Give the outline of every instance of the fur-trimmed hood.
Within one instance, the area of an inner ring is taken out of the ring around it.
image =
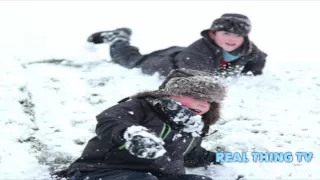
[[[159,87],[159,89],[154,91],[149,91],[141,92],[130,97],[132,98],[152,96],[150,97],[176,96],[188,96],[193,98],[198,99],[206,100],[211,103],[213,102],[220,103],[225,98],[226,94],[226,89],[218,79],[214,75],[204,72],[194,70],[186,69],[175,70],[171,71],[167,77]]]
[[[216,123],[220,117],[220,111],[221,103],[224,99],[226,95],[226,90],[222,83],[217,80],[213,75],[206,72],[199,71],[186,69],[180,69],[178,70],[173,70],[167,77],[160,86],[158,90],[140,92],[129,97],[126,99],[142,99],[150,97],[157,98],[165,97],[170,95],[175,96],[187,96],[192,97],[198,99],[208,100],[210,103],[210,110],[205,114],[203,116],[205,122],[205,126],[203,132],[206,133],[208,132],[209,126]]]

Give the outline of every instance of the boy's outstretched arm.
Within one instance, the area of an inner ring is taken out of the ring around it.
[[[141,120],[142,122],[144,115],[143,108],[139,101],[128,101],[116,105],[109,108],[97,115],[96,118],[98,122],[96,126],[96,133],[98,138],[103,141],[107,141],[115,145],[122,145],[126,142],[123,138],[123,134],[125,130],[129,127],[134,125],[138,125]]]
[[[264,74],[263,73],[263,69],[265,68],[266,60],[266,59],[268,55],[262,51],[258,49],[254,44],[253,46],[253,52],[251,57],[253,56],[254,58],[245,65],[241,73],[244,74],[246,74],[250,72],[255,76]]]
[[[145,127],[139,125],[144,119],[145,115],[143,106],[137,101],[134,100],[121,103],[106,110],[97,116],[98,123],[96,129],[96,133],[98,138],[103,141],[108,141],[106,142],[111,143],[120,150],[124,148],[128,150],[131,154],[136,156],[140,158],[151,159],[155,159],[165,154],[166,152],[165,148],[163,147],[164,143],[162,139],[157,136],[153,130],[148,129]]]

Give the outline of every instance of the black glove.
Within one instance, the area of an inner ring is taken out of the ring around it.
[[[222,162],[217,162],[216,159],[216,153],[214,152],[212,152],[214,161],[213,162],[214,165],[223,165]]]
[[[132,126],[128,128],[127,128],[125,132],[124,133],[124,139],[126,140],[125,147],[131,154],[136,156],[140,158],[151,159],[155,159],[165,154],[166,152],[165,148],[162,146],[165,144],[163,140],[146,128],[142,126]]]

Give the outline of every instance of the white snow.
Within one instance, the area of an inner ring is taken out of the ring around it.
[[[320,2],[314,1],[268,1],[259,2],[249,1],[218,2],[202,1],[145,1],[135,2],[113,1],[65,1],[29,1],[0,1],[0,20],[1,24],[0,37],[0,133],[0,179],[50,179],[49,174],[52,170],[66,166],[80,155],[88,140],[93,136],[96,123],[95,116],[121,99],[138,91],[156,89],[161,82],[157,75],[151,76],[142,75],[139,69],[128,70],[110,62],[108,45],[100,45],[94,47],[84,42],[90,34],[97,31],[126,26],[133,29],[132,43],[140,48],[142,54],[173,45],[188,45],[200,37],[199,32],[211,25],[213,19],[226,12],[234,12],[245,13],[251,18],[253,26],[250,38],[269,55],[264,75],[260,77],[242,77],[235,79],[227,79],[228,89],[227,97],[222,107],[222,118],[214,128],[219,132],[206,138],[203,146],[210,150],[220,149],[233,152],[245,151],[249,152],[257,151],[296,152],[300,151],[313,152],[315,156],[310,163],[303,162],[281,163],[227,163],[223,166],[213,166],[206,170],[202,168],[188,169],[189,173],[205,174],[215,179],[232,179],[242,174],[247,179],[320,179],[319,169],[320,137],[318,131],[320,127],[320,83],[318,43],[320,28],[318,22]],[[52,59],[68,59],[84,67],[78,68],[68,66],[68,61],[64,65],[44,64],[27,65],[28,62]]]

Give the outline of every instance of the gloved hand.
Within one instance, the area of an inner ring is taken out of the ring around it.
[[[123,136],[126,141],[125,143],[125,147],[131,154],[136,156],[140,158],[151,159],[155,159],[165,154],[166,152],[165,148],[162,146],[165,144],[163,140],[146,128],[142,126],[130,126],[130,127],[126,129]]]
[[[215,165],[223,165],[223,163],[221,162],[217,162],[216,159],[216,153],[215,152],[211,152],[214,160],[213,163]]]

